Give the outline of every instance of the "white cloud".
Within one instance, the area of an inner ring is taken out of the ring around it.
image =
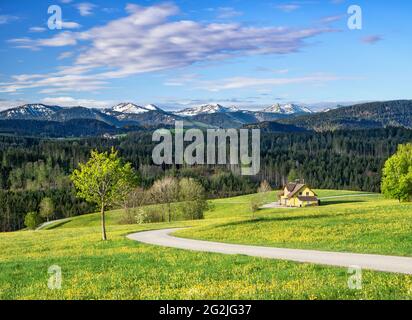
[[[278,9],[288,13],[296,10],[300,9],[300,5],[296,4],[284,4],[282,5],[278,5],[277,7]]]
[[[77,29],[81,27],[81,25],[75,22],[69,22],[63,21],[62,24],[62,28],[65,29]]]
[[[78,41],[73,37],[73,33],[69,31],[64,31],[51,38],[35,40],[26,37],[24,38],[17,38],[8,41],[13,44],[18,48],[38,49],[41,47],[60,47],[64,46],[75,45]]]
[[[285,74],[289,73],[289,70],[287,69],[282,69],[278,70],[273,71],[278,74]]]
[[[325,17],[320,20],[321,23],[325,23],[326,24],[336,22],[344,18],[346,16],[342,15],[335,15],[333,16],[329,16]]]
[[[80,106],[92,108],[106,108],[115,104],[113,101],[105,100],[82,99],[78,99],[71,97],[48,97],[43,99],[42,98],[41,102],[47,105],[56,105],[66,107]]]
[[[130,4],[126,6],[127,16],[110,22],[103,26],[95,27],[83,32],[64,31],[50,38],[38,39],[23,38],[9,40],[17,47],[33,49],[39,49],[43,47],[62,47],[82,45],[82,49],[76,57],[73,65],[60,68],[57,72],[45,75],[40,79],[0,84],[0,92],[12,92],[26,88],[46,87],[43,92],[85,91],[101,89],[111,79],[125,77],[143,73],[183,67],[195,64],[242,56],[291,53],[299,51],[305,44],[305,40],[333,30],[326,28],[291,29],[282,27],[254,27],[231,23],[214,23],[206,24],[188,20],[178,20],[172,19],[180,10],[172,4],[165,4],[146,7]]]
[[[77,9],[78,9],[81,16],[88,16],[93,14],[93,9],[97,6],[91,3],[80,3],[76,5]]]
[[[243,13],[231,7],[221,7],[217,8],[209,8],[208,11],[217,13],[217,18],[220,19],[228,19],[243,15]]]
[[[240,89],[247,88],[259,88],[295,84],[300,84],[304,83],[313,84],[319,84],[343,79],[333,75],[318,74],[302,77],[278,78],[266,78],[244,77],[236,77],[218,80],[210,81],[202,81],[196,84],[198,88],[210,91],[215,92],[226,90]]]
[[[79,23],[67,21],[63,21],[62,24],[62,29],[77,29],[81,28],[81,25]],[[47,28],[43,27],[31,27],[30,29],[29,27],[29,32],[38,33],[47,31]],[[33,43],[33,41],[28,39],[30,41],[28,41],[29,43]]]
[[[381,41],[383,40],[382,36],[378,35],[373,35],[371,36],[367,36],[361,39],[363,43],[368,44],[376,44],[376,43]]]
[[[0,83],[0,92],[13,93],[23,89],[36,88],[44,88],[39,93],[51,94],[70,91],[71,92],[95,92],[104,87],[106,83],[100,79],[96,79],[94,75],[87,75],[75,74],[76,70],[75,69],[72,75],[64,74],[66,70],[64,70],[54,73],[39,75],[40,74],[31,75],[21,75],[13,76],[13,81],[6,83]]]
[[[265,67],[260,66],[255,69],[258,72],[274,73],[277,74],[285,74],[289,73],[290,70],[288,69],[276,69]]]
[[[29,27],[29,32],[43,32],[47,30],[45,27],[31,27],[30,29]]]
[[[13,21],[18,20],[18,17],[17,16],[7,15],[0,15],[0,25],[9,23]]]
[[[69,58],[73,56],[74,54],[74,52],[70,51],[65,52],[61,53],[58,57],[58,60],[61,60]]]
[[[10,100],[0,99],[0,111],[6,110],[12,108],[20,106],[29,103],[25,100]]]

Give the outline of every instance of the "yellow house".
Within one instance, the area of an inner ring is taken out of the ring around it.
[[[283,192],[280,195],[280,204],[284,206],[291,207],[299,207],[318,206],[320,203],[318,198],[315,192],[310,189],[306,184],[298,183],[288,183],[284,188]]]

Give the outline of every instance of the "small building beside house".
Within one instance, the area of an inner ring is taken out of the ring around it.
[[[288,183],[284,188],[280,195],[280,205],[288,207],[300,207],[319,206],[320,202],[316,193],[304,183],[300,183],[296,182],[297,183]]]

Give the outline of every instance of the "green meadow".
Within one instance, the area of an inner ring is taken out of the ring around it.
[[[212,200],[204,220],[140,225],[120,225],[122,211],[116,210],[108,213],[108,242],[101,241],[99,214],[86,215],[55,223],[40,231],[23,231],[0,234],[0,299],[412,299],[412,276],[368,271],[363,271],[363,288],[359,290],[349,290],[347,269],[258,258],[194,252],[146,245],[127,239],[126,234],[146,230],[177,227],[188,227],[177,232],[177,236],[225,242],[291,248],[296,248],[412,256],[412,204],[400,204],[377,195],[370,196],[348,191],[317,190],[319,196],[324,199],[321,207],[298,209],[264,209],[252,214],[249,202],[254,195],[225,199]],[[62,271],[62,286],[60,290],[49,290],[47,283],[50,276],[48,270],[51,265],[58,265]],[[265,194],[265,202],[276,200],[276,192]]]

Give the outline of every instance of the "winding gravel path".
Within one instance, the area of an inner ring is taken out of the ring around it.
[[[363,254],[329,252],[310,250],[302,250],[278,248],[231,244],[179,238],[169,235],[172,233],[181,229],[164,229],[160,230],[148,231],[131,234],[127,236],[129,239],[148,244],[202,252],[208,252],[235,255],[237,254],[258,257],[299,262],[342,267],[349,267],[356,266],[364,269],[387,272],[407,274],[412,274],[412,258],[404,257]]]
[[[54,220],[47,222],[42,223],[41,225],[36,228],[37,232],[39,230],[42,230],[46,227],[53,224],[58,223],[65,222],[71,220],[71,218],[63,218],[65,219]]]

